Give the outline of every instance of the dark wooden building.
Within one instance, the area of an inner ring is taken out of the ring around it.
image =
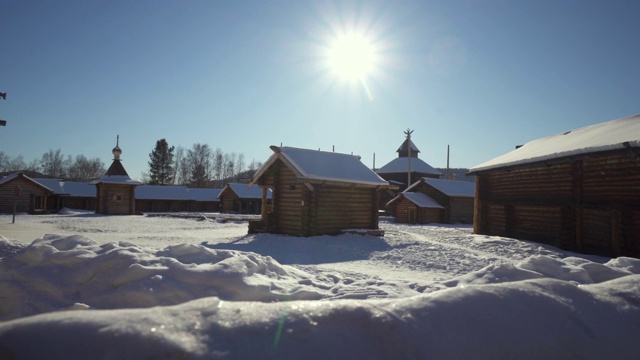
[[[228,213],[251,214],[260,214],[262,210],[262,191],[257,187],[250,187],[245,183],[227,183],[218,196],[220,204],[220,212]],[[269,205],[271,201],[271,191],[268,191],[266,200]]]
[[[390,187],[388,183],[363,164],[357,156],[345,154],[288,147],[272,147],[274,153],[256,173],[250,184],[259,186],[262,191],[263,207],[261,221],[250,222],[249,232],[267,232],[301,236],[311,236],[325,234],[338,234],[347,229],[378,229],[378,198],[381,190]],[[268,209],[266,205],[268,190],[272,191],[272,209]]]
[[[113,162],[104,176],[97,180],[91,182],[96,188],[96,206],[95,210],[96,214],[117,215],[132,215],[136,213],[135,204],[135,187],[142,184],[130,178],[127,173],[121,162],[120,156],[122,151],[117,144],[112,152],[114,156]]]
[[[393,199],[388,204],[392,209],[392,213],[396,220],[395,222],[417,224],[442,223],[444,216],[444,207],[436,202],[434,199],[425,194],[417,192],[406,192],[401,193]]]
[[[471,173],[476,174],[476,204],[474,226],[474,233],[511,237],[536,241],[579,252],[608,256],[640,256],[640,114],[571,131],[530,142],[510,152],[471,169]]]
[[[428,178],[422,178],[388,203],[397,222],[422,223],[465,223],[470,224],[473,220],[475,188],[475,184],[470,182]]]
[[[49,197],[54,191],[20,172],[14,174],[8,175],[0,179],[0,213],[14,213],[14,207],[16,212],[35,214],[42,213],[46,213],[48,208],[47,201]]]

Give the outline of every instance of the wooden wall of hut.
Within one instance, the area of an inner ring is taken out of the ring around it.
[[[14,198],[16,201],[16,212],[29,213],[41,213],[46,211],[47,207],[47,198],[50,192],[24,177],[18,176],[0,186],[0,213],[13,213],[14,209]],[[15,199],[14,192],[17,186],[21,189],[19,196]]]
[[[449,196],[426,183],[422,182],[415,188],[414,192],[421,192],[431,197],[439,204],[444,207],[443,215],[438,222],[452,224],[461,223],[472,224],[474,217],[474,198],[466,197],[455,197]]]
[[[626,151],[613,151],[570,159],[562,159],[552,162],[534,164],[509,170],[501,169],[479,173],[477,178],[475,232],[481,234],[513,237],[546,243],[570,250],[606,256],[631,256],[640,257],[640,161],[637,155]]]
[[[96,213],[111,215],[131,215],[135,214],[135,186],[119,184],[102,183],[98,183],[96,195],[97,200],[96,207]]]
[[[421,208],[415,205],[414,203],[403,197],[395,202],[394,211],[396,222],[403,223],[416,223],[420,224],[439,223],[443,223],[443,209],[435,208]]]

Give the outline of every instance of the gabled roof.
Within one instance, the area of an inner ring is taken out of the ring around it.
[[[592,153],[619,149],[640,147],[640,115],[631,116],[593,125],[532,141],[516,149],[470,169],[470,173],[474,173],[487,170],[539,162],[555,159]]]
[[[475,183],[466,181],[458,181],[442,179],[424,178],[423,177],[422,181],[427,184],[431,186],[444,194],[451,197],[475,197]]]
[[[389,186],[389,183],[383,179],[361,162],[358,156],[346,154],[289,147],[279,147],[272,146],[271,149],[275,152],[271,156],[256,173],[250,185],[256,182],[265,171],[279,159],[296,174],[298,179],[305,180],[312,180],[338,182],[349,184],[359,184],[373,186]]]
[[[401,193],[393,199],[389,201],[386,205],[389,205],[398,200],[404,197],[405,198],[410,201],[417,206],[423,208],[431,208],[444,209],[444,207],[437,203],[434,199],[427,195],[422,193],[416,192],[404,192]]]
[[[124,167],[119,159],[114,159],[114,160],[111,165],[107,171],[105,175],[108,176],[124,176],[129,177],[129,176]]]
[[[247,184],[241,183],[228,183],[221,191],[218,195],[218,200],[221,194],[228,190],[232,191],[241,199],[262,199],[262,192],[261,188],[257,187],[251,187]],[[270,199],[273,193],[270,188],[267,193],[267,198]]]
[[[21,172],[16,172],[18,173],[11,174],[4,177],[0,179],[0,185],[7,183],[17,178],[21,177],[26,180],[44,189],[49,192],[54,193],[54,190],[25,175]]]
[[[407,173],[408,169],[408,157],[399,157],[394,159],[376,171],[376,173],[380,174],[399,173]],[[438,175],[442,175],[442,173],[425,162],[419,158],[415,157],[411,157],[411,173],[429,174]]]

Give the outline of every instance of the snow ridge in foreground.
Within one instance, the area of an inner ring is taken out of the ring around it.
[[[353,358],[374,359],[458,358],[503,358],[536,359],[544,358],[631,359],[637,356],[640,346],[635,336],[640,330],[640,299],[637,288],[640,275],[632,275],[603,283],[578,286],[565,281],[550,279],[538,279],[490,285],[469,285],[403,299],[375,300],[296,301],[272,303],[244,302],[226,302],[214,297],[205,298],[174,306],[136,310],[78,311],[50,313],[4,323],[0,327],[0,354],[7,356],[18,354],[24,358],[115,358],[128,359],[151,358],[184,358],[199,359],[226,358],[299,359]],[[33,339],[44,339],[37,346],[33,346]]]
[[[633,359],[640,351],[640,260],[620,257],[601,264],[582,258],[533,255],[514,262],[499,260],[479,270],[440,282],[440,290],[406,297],[402,291],[385,299],[372,299],[368,288],[390,284],[378,280],[362,283],[333,274],[309,273],[298,267],[280,264],[271,257],[245,251],[216,249],[194,244],[174,244],[158,250],[124,241],[101,244],[82,235],[47,235],[24,247],[5,239],[0,239],[0,249],[5,249],[0,262],[0,322],[0,358],[61,358],[72,359],[99,358],[138,359],[142,358],[195,359],[228,358],[294,359],[359,358],[373,359],[460,358],[538,358]],[[358,296],[353,300],[334,300],[350,294]]]

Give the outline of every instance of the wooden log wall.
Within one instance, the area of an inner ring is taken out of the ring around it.
[[[395,220],[400,223],[409,223],[409,211],[413,211],[417,214],[417,206],[406,198],[402,197],[402,198],[396,201],[395,206],[394,215],[395,213]]]
[[[474,209],[474,199],[467,197],[450,197],[448,203],[446,207],[446,211],[445,222],[450,224],[457,223],[469,224],[473,223]]]
[[[422,208],[418,207],[412,202],[405,198],[397,200],[395,208],[395,218],[398,223],[417,223],[421,224],[438,223],[442,223],[444,215],[443,209],[433,208]],[[409,211],[413,211],[415,215],[412,220],[409,217]]]
[[[101,214],[114,215],[131,215],[135,214],[135,186],[120,184],[99,183],[97,186],[97,207],[96,212]]]
[[[304,184],[298,183],[295,174],[283,164],[280,165],[277,180],[277,187],[275,188],[274,201],[277,193],[277,206],[274,202],[274,212],[277,212],[277,222],[279,230],[281,233],[297,236],[302,236],[306,235],[303,230],[304,213],[303,212],[302,197]],[[309,206],[309,204],[304,205]]]
[[[548,243],[565,249],[606,256],[640,256],[640,157],[631,151],[623,150],[590,155],[572,159],[562,159],[547,164],[541,163],[506,171],[502,169],[480,173],[477,180],[476,213],[474,228],[476,233],[492,235],[507,236]]]
[[[219,196],[220,200],[221,212],[231,212],[236,211],[234,208],[234,202],[238,200],[239,198],[234,192],[227,188]]]
[[[0,186],[0,213],[13,213],[14,203],[14,190],[16,186],[19,186],[22,190],[17,200],[16,207],[16,212],[26,212],[30,213],[34,211],[36,197],[45,197],[49,194],[46,190],[29,180],[22,177],[16,177],[16,178]]]
[[[316,187],[317,210],[317,218],[316,233],[327,234],[336,234],[345,229],[354,228],[377,229],[377,221],[373,221],[372,208],[377,209],[377,202],[376,190],[373,188],[361,188],[350,186],[321,185]]]
[[[444,213],[443,209],[433,208],[419,208],[418,211],[419,222],[422,224],[437,223],[443,223]]]

